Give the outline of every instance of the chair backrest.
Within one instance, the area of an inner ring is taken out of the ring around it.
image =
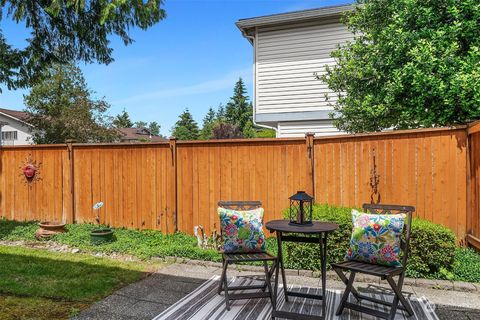
[[[249,210],[253,210],[261,207],[262,205],[261,201],[219,201],[217,206],[227,209],[238,210],[242,210],[244,211]]]
[[[406,267],[409,251],[409,246],[412,220],[413,212],[415,212],[415,207],[411,206],[398,205],[378,204],[372,204],[366,203],[362,205],[364,212],[374,214],[379,214],[383,215],[390,214],[401,214],[403,213],[407,215],[404,228],[404,238],[401,239],[401,249],[403,253],[402,262],[402,266]]]

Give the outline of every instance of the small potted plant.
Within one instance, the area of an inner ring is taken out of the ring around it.
[[[103,227],[104,228],[99,228],[92,231],[91,230],[90,236],[92,244],[99,245],[105,243],[110,242],[114,240],[114,232],[111,228]],[[103,202],[97,202],[93,207],[94,210],[99,210],[104,205]],[[97,223],[101,224],[100,223],[100,217],[97,213],[96,219]]]

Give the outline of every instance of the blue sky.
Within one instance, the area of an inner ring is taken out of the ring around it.
[[[203,118],[209,107],[216,107],[221,103],[225,104],[232,94],[234,84],[239,76],[245,80],[250,97],[252,90],[252,47],[235,26],[235,22],[239,19],[298,10],[350,3],[352,0],[307,0],[301,1],[275,0],[165,0],[167,18],[146,31],[135,29],[131,30],[131,35],[136,42],[126,47],[115,37],[111,38],[115,61],[108,66],[97,64],[80,64],[90,89],[94,90],[99,98],[103,96],[112,106],[109,113],[115,115],[125,108],[133,120],[156,121],[160,124],[162,134],[169,135],[171,129],[181,112],[188,107],[200,125]],[[1,27],[8,40],[15,46],[22,46],[29,32],[24,27],[4,19],[1,23]],[[9,91],[4,87],[0,97],[0,108],[23,109],[23,96],[28,90]]]

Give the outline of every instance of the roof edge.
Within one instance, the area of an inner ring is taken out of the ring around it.
[[[355,5],[349,4],[344,5],[323,7],[319,8],[288,12],[243,19],[238,20],[235,24],[243,33],[249,28],[261,26],[268,26],[285,23],[289,23],[301,21],[310,20],[317,18],[322,18],[340,16],[342,13],[354,10]]]
[[[1,114],[16,121],[20,122],[28,126],[33,127],[34,127],[33,125],[27,122],[26,121],[16,117],[4,112],[0,111],[0,115]],[[16,111],[18,110],[13,110]]]

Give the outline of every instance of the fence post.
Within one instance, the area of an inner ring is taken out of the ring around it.
[[[173,233],[178,231],[178,219],[177,214],[178,203],[177,170],[177,142],[175,137],[171,137],[169,140],[171,158],[168,177],[169,177],[169,183],[171,192],[169,193],[168,200],[167,218],[166,225],[167,233]]]
[[[69,183],[68,190],[70,198],[70,214],[68,218],[67,217],[67,222],[74,223],[76,222],[75,205],[75,201],[74,168],[74,152],[73,143],[77,141],[70,139],[66,141],[68,157],[68,166],[67,170],[69,177]]]
[[[315,198],[315,174],[314,169],[315,165],[314,146],[314,133],[306,133],[305,137],[306,141],[307,168],[307,181],[306,192]]]

